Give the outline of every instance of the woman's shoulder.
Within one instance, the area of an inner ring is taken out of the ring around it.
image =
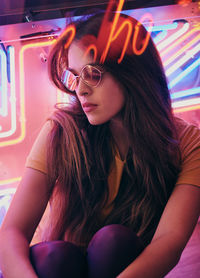
[[[51,120],[47,120],[43,125],[41,129],[39,134],[44,133],[44,134],[48,134],[52,128],[53,124]]]
[[[177,132],[180,150],[181,158],[181,171],[178,178],[177,183],[178,184],[188,184],[198,186],[200,186],[200,130],[198,126],[194,124],[189,123],[181,119],[176,119]]]
[[[189,142],[188,143],[192,141],[199,141],[199,145],[200,143],[200,127],[196,124],[190,123],[180,118],[175,117],[175,122],[177,133],[178,139],[180,142],[185,141]]]
[[[185,121],[185,120],[178,118],[175,119],[176,124],[178,141],[179,141],[180,150],[182,159],[186,161],[190,158],[191,159],[200,160],[200,128],[196,125]]]
[[[41,171],[42,172],[47,173],[46,160],[47,139],[49,133],[52,128],[52,125],[51,121],[47,120],[43,125],[30,151],[28,156],[27,157],[25,165],[26,167],[36,169]]]

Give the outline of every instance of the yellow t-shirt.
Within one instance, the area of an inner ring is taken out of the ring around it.
[[[178,179],[176,183],[178,185],[183,184],[187,184],[191,185],[200,186],[200,129],[196,126],[189,124],[181,119],[177,119],[178,136],[180,141],[180,148],[182,161],[181,170]]]
[[[44,125],[35,141],[29,154],[26,161],[26,167],[32,168],[40,171],[46,174],[47,173],[46,154],[46,144],[47,136],[51,128],[51,124],[48,120]],[[112,207],[112,203],[117,195],[118,191],[125,162],[121,160],[118,153],[117,153],[114,160],[110,174],[108,178],[109,190],[109,199],[107,205],[102,212],[103,216],[108,214]]]
[[[200,186],[200,129],[193,125],[189,124],[181,119],[177,119],[176,124],[177,122],[178,138],[180,141],[180,148],[182,160],[181,170],[176,184],[188,184],[196,186]],[[26,167],[34,168],[42,172],[47,173],[46,158],[46,143],[47,135],[51,128],[50,122],[46,122],[39,134],[31,150],[26,162]],[[109,198],[108,203],[103,214],[110,210],[110,207],[113,201],[116,197],[118,192],[122,174],[125,161],[121,161],[119,154],[116,154],[114,162],[111,168],[111,171],[108,178],[109,194]]]
[[[177,125],[178,135],[180,142],[180,147],[182,162],[181,169],[176,185],[187,184],[196,186],[200,186],[200,130],[195,126],[189,124],[181,119],[177,119]],[[47,174],[46,155],[46,145],[47,135],[51,128],[50,122],[46,122],[39,134],[31,150],[26,162],[26,166],[40,171]],[[109,197],[108,202],[106,206],[102,212],[102,218],[106,217],[112,209],[114,201],[118,193],[123,170],[125,162],[121,160],[119,154],[117,153],[110,172],[108,179],[109,193]],[[41,241],[41,235],[43,228],[45,225],[46,217],[48,220],[49,210],[49,206],[48,206],[40,224],[33,239],[32,244],[34,244]]]

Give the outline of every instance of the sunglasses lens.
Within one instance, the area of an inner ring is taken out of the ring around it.
[[[61,80],[62,82],[69,91],[74,92],[76,88],[77,84],[77,79],[75,75],[70,71],[69,70],[65,70],[62,75]]]
[[[101,72],[96,68],[90,65],[87,65],[87,66],[83,68],[81,75],[81,77],[85,82],[91,86],[97,86],[101,79]]]

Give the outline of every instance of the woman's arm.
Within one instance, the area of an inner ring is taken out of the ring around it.
[[[117,278],[163,278],[178,262],[182,252],[186,244],[190,237],[198,219],[200,212],[200,188],[190,185],[177,185],[175,188],[166,206],[152,241],[144,250],[139,257],[122,272]]]
[[[0,267],[5,278],[36,278],[37,276],[35,273],[29,260],[29,244],[46,207],[49,198],[48,193],[48,188],[46,175],[39,171],[30,168],[26,168],[23,178],[16,192],[0,230]]]

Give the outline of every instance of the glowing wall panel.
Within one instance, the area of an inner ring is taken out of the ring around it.
[[[55,89],[48,90],[46,86],[50,87],[48,83],[47,67],[46,63],[43,63],[40,56],[35,49],[42,53],[44,47],[48,48],[53,43],[53,40],[32,44],[27,42],[23,46],[20,41],[20,46],[15,44],[8,49],[11,57],[8,64],[8,56],[1,50],[1,81],[0,120],[0,155],[0,186],[1,190],[12,187],[16,187],[17,183],[20,181],[27,155],[36,136],[40,128],[56,102],[56,91]],[[47,95],[53,90],[55,92],[50,95]],[[41,97],[42,89],[44,98]],[[9,65],[9,72],[7,69],[7,65]]]
[[[5,89],[1,93],[1,97],[7,96],[6,102],[5,100],[1,101],[2,107],[1,117],[5,117],[7,121],[5,125],[8,130],[8,120],[11,120],[11,115],[13,115],[13,122],[17,123],[11,133],[11,128],[7,131],[1,129],[0,144],[0,224],[7,207],[6,202],[10,202],[12,196],[18,183],[21,179],[26,158],[35,139],[41,127],[47,118],[51,113],[56,102],[65,102],[69,99],[59,91],[53,87],[48,78],[47,69],[46,56],[48,55],[49,49],[55,40],[51,39],[40,41],[34,40],[32,41],[20,42],[20,48],[16,45],[12,46],[13,53],[16,52],[10,71],[10,80],[15,80],[12,86],[8,80],[6,67],[8,62],[5,54],[1,52],[3,57],[1,71],[4,70],[4,74],[1,79],[4,80],[4,86],[0,86]],[[5,113],[5,111],[9,111],[8,106],[12,99],[16,100],[10,110],[12,113]],[[0,123],[3,124],[3,119]]]

